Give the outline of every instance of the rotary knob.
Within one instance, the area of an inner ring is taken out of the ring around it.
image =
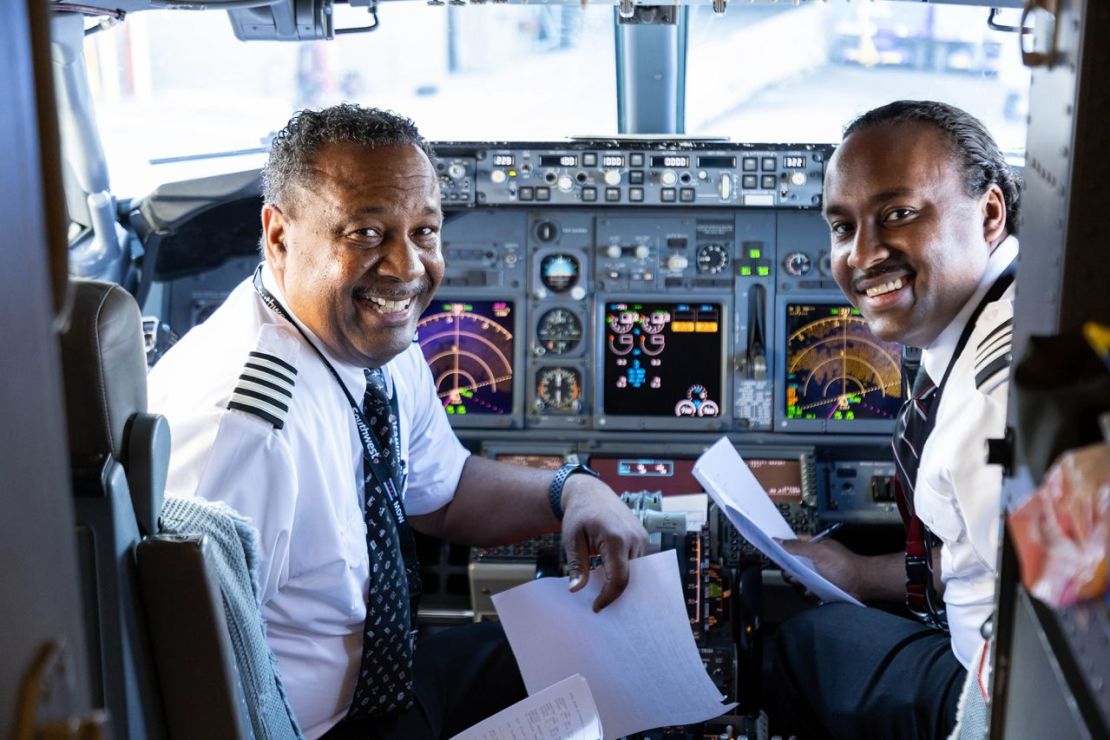
[[[667,259],[666,266],[668,270],[675,271],[680,271],[684,270],[688,267],[689,261],[687,256],[675,254],[677,255],[672,255]]]
[[[669,187],[673,186],[677,183],[678,177],[676,173],[672,170],[666,170],[660,174],[660,180],[663,185]]]
[[[651,252],[650,248],[646,245],[640,245],[635,248],[634,253],[636,258],[641,260],[646,259],[650,256]]]
[[[622,257],[623,253],[622,248],[618,245],[610,245],[606,250],[606,256],[611,259],[618,259]]]
[[[621,173],[617,170],[607,170],[604,174],[604,180],[607,185],[612,186],[620,185],[621,179]]]

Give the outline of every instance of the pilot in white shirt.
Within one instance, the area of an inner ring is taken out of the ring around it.
[[[968,671],[982,642],[981,629],[993,610],[1000,529],[1002,468],[983,464],[987,440],[1004,436],[1009,382],[1009,353],[1011,344],[1014,288],[1012,284],[1000,299],[983,308],[965,348],[956,359],[936,411],[936,426],[923,448],[915,491],[915,510],[924,523],[941,541],[941,569],[947,618],[954,654]],[[1019,249],[1016,237],[1009,237],[993,251],[981,285],[956,320],[922,354],[922,363],[931,378],[942,378],[967,317],[1001,273],[1015,260]]]
[[[150,374],[150,408],[168,417],[173,441],[168,492],[225,502],[246,516],[260,532],[260,607],[294,713],[309,738],[408,738],[451,736],[525,696],[523,683],[500,626],[490,622],[451,628],[411,644],[411,609],[394,566],[409,565],[407,529],[471,546],[501,544],[561,530],[573,591],[586,585],[590,552],[604,552],[605,583],[593,605],[599,610],[618,597],[628,583],[628,561],[644,552],[647,537],[640,522],[608,487],[581,466],[566,466],[556,474],[468,455],[449,427],[427,364],[413,340],[418,320],[443,279],[442,214],[434,154],[410,120],[386,111],[343,105],[318,111],[300,111],[274,139],[263,175],[262,245],[266,262],[257,279],[243,282],[220,309],[171,349]],[[361,411],[367,371],[379,368],[398,405],[389,445],[378,449],[367,428],[376,418]],[[393,461],[393,441],[401,454],[399,472],[382,473],[378,459]],[[364,501],[376,505],[364,520]]]
[[[968,671],[977,669],[981,626],[991,612],[997,571],[1002,472],[986,463],[986,439],[1004,434],[1014,290],[1003,275],[1016,257],[1021,187],[986,128],[966,112],[932,101],[897,101],[864,114],[849,126],[826,171],[824,211],[831,233],[831,262],[838,285],[880,339],[921,348],[923,369],[942,390],[935,409],[920,396],[905,413],[916,414],[915,428],[934,423],[911,473],[917,434],[900,436],[898,465],[911,477],[902,489],[913,492],[914,511],[941,544],[922,559],[932,561],[930,572],[914,567],[923,588],[930,577],[945,602],[949,631],[881,610],[836,603],[800,613],[778,628],[772,695],[780,723],[772,729],[808,737],[946,737],[954,725],[957,703]],[[903,552],[865,557],[828,538],[817,543],[787,542],[786,549],[811,559],[821,573],[863,601],[898,603],[907,598],[908,562]],[[961,351],[955,352],[973,314],[983,306]]]
[[[266,306],[249,279],[239,285],[219,310],[174,346],[149,374],[150,408],[170,419],[173,444],[167,494],[223,501],[251,520],[259,530],[262,553],[259,574],[263,620],[294,710],[310,738],[335,724],[346,713],[358,665],[350,660],[352,642],[360,648],[366,612],[368,557],[362,508],[363,450],[345,396],[328,370],[295,329]],[[404,495],[406,513],[417,515],[439,509],[453,497],[467,454],[447,422],[419,346],[413,345],[385,366],[387,382],[398,384],[402,459],[408,461],[408,480]],[[246,357],[245,346],[295,369],[294,384],[281,430],[259,415],[225,408],[247,361],[257,364],[266,357]],[[362,399],[366,382],[362,369],[328,357],[353,397]],[[262,268],[263,285],[285,303],[267,267]]]

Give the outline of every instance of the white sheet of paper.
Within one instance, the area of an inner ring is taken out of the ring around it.
[[[863,606],[861,602],[819,574],[807,559],[795,556],[785,550],[774,538],[785,540],[797,538],[791,528],[729,440],[723,437],[698,458],[693,469],[694,476],[702,485],[742,536],[824,602],[847,602]]]
[[[602,737],[602,728],[597,709],[585,678],[576,674],[518,702],[450,739],[453,740],[597,740]]]
[[[686,513],[686,531],[691,532],[700,532],[707,521],[708,495],[704,493],[697,493],[693,494],[686,494],[670,495],[662,497],[662,511],[666,513]]]
[[[722,695],[707,674],[695,644],[684,601],[676,551],[665,551],[631,561],[629,585],[619,598],[596,615],[591,608],[604,580],[604,572],[593,571],[586,588],[570,594],[566,578],[543,578],[492,596],[492,597],[530,695],[577,672],[586,678],[599,710],[605,738],[615,738],[653,728],[706,721],[730,710],[736,704],[722,704]]]

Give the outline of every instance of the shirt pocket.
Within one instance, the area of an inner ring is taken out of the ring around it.
[[[916,514],[921,520],[934,534],[947,543],[957,542],[965,533],[965,526],[957,503],[953,495],[936,487],[924,476],[915,489],[914,501]]]

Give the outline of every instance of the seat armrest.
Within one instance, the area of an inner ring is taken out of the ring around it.
[[[170,738],[222,738],[246,740],[253,737],[231,644],[218,580],[207,537],[188,535],[160,535],[144,538],[136,550],[143,601],[145,605]]]

